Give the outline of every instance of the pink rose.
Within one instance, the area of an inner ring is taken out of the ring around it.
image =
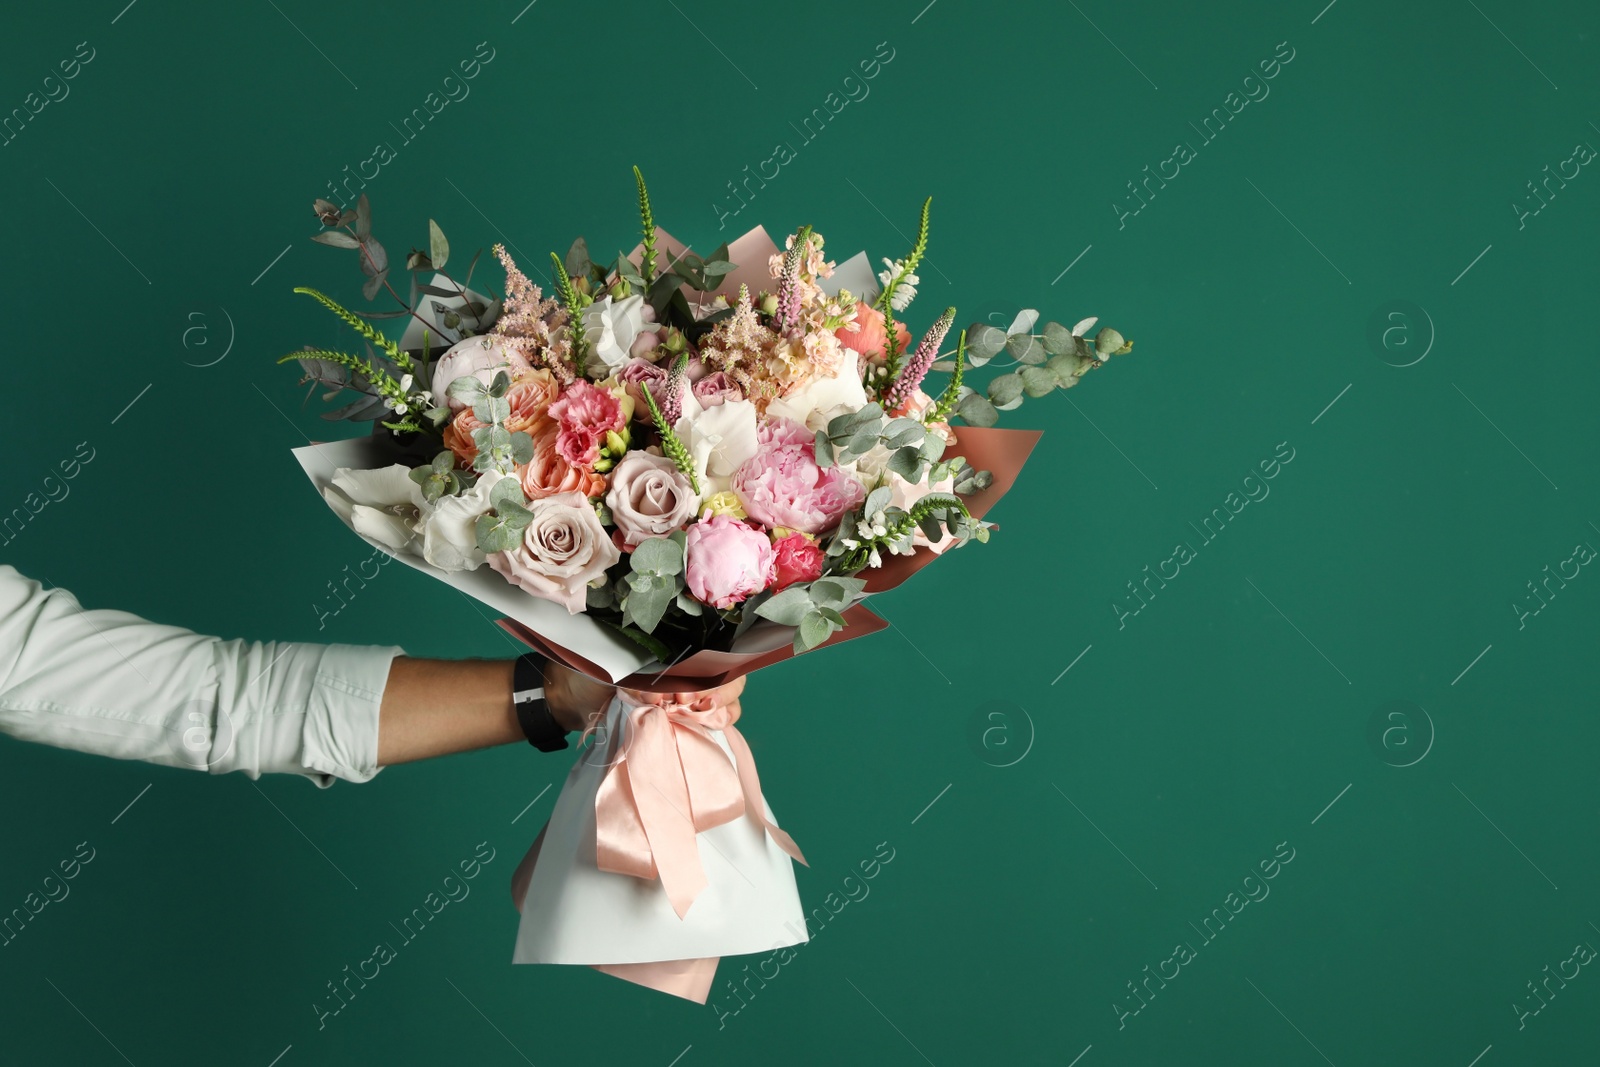
[[[627,453],[615,468],[606,500],[624,547],[630,551],[645,539],[663,536],[681,528],[693,518],[700,499],[688,480],[670,459],[635,450]]]
[[[730,400],[743,399],[743,392],[721,371],[714,371],[701,377],[693,382],[692,391],[702,408],[715,406]]]
[[[642,393],[645,388],[649,389],[658,406],[665,407],[668,370],[646,359],[635,357],[623,366],[617,375],[618,380],[624,385],[628,394],[634,401],[634,417],[636,421],[650,421],[651,415]]]
[[[585,611],[588,586],[620,560],[621,554],[609,538],[588,500],[576,491],[533,500],[528,506],[533,515],[521,542],[511,550],[488,555],[490,567],[530,594],[564,605],[572,615]]]
[[[738,520],[720,515],[687,527],[685,580],[689,590],[697,599],[723,610],[768,587],[775,577],[775,559],[772,545],[767,536]]]
[[[795,583],[812,581],[820,577],[823,563],[823,551],[816,541],[804,534],[796,532],[775,541],[774,546],[776,576],[773,586],[774,591],[780,591]]]
[[[814,462],[814,435],[802,425],[786,419],[771,419],[760,428],[757,454],[744,462],[733,475],[732,487],[741,500],[749,517],[769,528],[784,527],[815,535],[835,528],[845,512],[863,501],[865,488],[854,476],[836,466],[823,470]]]
[[[550,405],[547,413],[560,427],[556,448],[561,457],[574,466],[592,468],[598,458],[600,447],[607,433],[622,429],[624,420],[620,404],[611,393],[580,378],[568,385],[560,398]]]

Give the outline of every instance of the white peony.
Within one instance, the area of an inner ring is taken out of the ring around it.
[[[520,353],[496,343],[485,337],[472,337],[458,343],[438,358],[432,370],[431,391],[435,397],[445,400],[454,413],[468,406],[464,401],[449,396],[448,390],[451,383],[459,378],[475,376],[486,386],[491,384],[497,374],[503,371],[513,378],[531,367]]]
[[[497,471],[486,471],[480,475],[472,489],[458,495],[442,497],[435,505],[423,505],[423,512],[416,528],[421,540],[422,555],[427,562],[445,571],[462,571],[473,570],[485,563],[485,554],[477,547],[476,520],[490,510],[490,494],[496,483],[509,476]]]
[[[772,400],[767,407],[768,417],[788,417],[814,431],[826,428],[828,422],[839,415],[859,410],[868,403],[858,367],[858,354],[847,349],[838,374],[832,377],[815,378],[790,395]]]
[[[415,523],[425,505],[420,486],[409,477],[410,468],[397,464],[371,470],[339,468],[324,493],[325,500],[334,511],[358,533],[371,539],[393,552],[415,552],[417,538]]]
[[[690,389],[682,392],[683,413],[673,428],[693,459],[700,484],[702,500],[728,488],[731,477],[738,467],[757,453],[757,413],[754,403],[747,399],[731,400],[709,407],[702,407]]]

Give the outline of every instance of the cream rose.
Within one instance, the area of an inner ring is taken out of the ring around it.
[[[628,452],[615,468],[606,501],[625,547],[631,549],[646,539],[663,536],[683,527],[695,518],[699,498],[689,480],[670,459],[637,450]]]
[[[703,499],[728,488],[732,474],[757,451],[757,414],[754,402],[747,400],[729,400],[711,407],[702,407],[689,389],[682,392],[683,413],[675,427],[676,432],[688,450],[695,464]]]
[[[812,379],[792,394],[771,400],[765,413],[771,418],[789,418],[814,431],[824,429],[832,418],[859,410],[868,403],[858,367],[857,353],[848,350],[836,376]]]
[[[520,543],[511,550],[488,555],[490,567],[530,594],[561,604],[573,615],[585,611],[588,585],[604,576],[607,569],[618,562],[622,554],[607,535],[588,499],[577,492],[566,492],[532,501],[528,506],[533,515]]]

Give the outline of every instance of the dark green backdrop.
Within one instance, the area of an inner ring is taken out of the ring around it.
[[[948,302],[1002,325],[1022,306],[1065,320],[1098,313],[1137,340],[1137,351],[1072,394],[1026,404],[1007,424],[1046,430],[990,546],[966,549],[880,603],[895,630],[755,677],[743,719],[774,807],[812,861],[798,876],[808,905],[856,895],[764,989],[697,1007],[578,969],[512,968],[508,876],[550,808],[566,762],[518,747],[389,770],[365,787],[219,778],[0,743],[0,912],[16,906],[84,840],[96,858],[0,957],[0,1060],[29,1064],[668,1063],[1525,1064],[1591,1060],[1600,993],[1573,946],[1600,943],[1594,652],[1600,583],[1579,561],[1597,547],[1594,295],[1600,180],[1584,162],[1599,142],[1594,5],[1495,1],[975,4],[958,0],[792,5],[351,2],[99,0],[8,13],[0,112],[58,95],[0,149],[10,424],[0,501],[8,512],[84,440],[96,457],[0,557],[83,598],[227,636],[401,644],[414,655],[497,656],[514,651],[465,601],[420,575],[392,567],[319,632],[315,607],[330,581],[369,555],[309,491],[288,450],[327,429],[274,358],[303,343],[338,340],[337,324],[289,290],[305,283],[357,300],[349,256],[309,243],[311,198],[387,141],[396,153],[369,184],[379,234],[399,257],[435,216],[460,250],[504,240],[534,259],[584,233],[599,251],[633,241],[631,163],[646,167],[662,225],[703,249],[750,225],[818,224],[834,251],[900,256],[922,196],[934,195],[934,238],[916,327]],[[321,1031],[312,1006],[482,841],[495,853],[473,888]],[[395,129],[482,42],[493,58],[408,144]],[[825,102],[879,48],[894,56],[810,144],[792,126]],[[797,154],[719,234],[728,186],[782,141]],[[1197,528],[1217,508],[1239,511],[1208,544]],[[845,877],[892,849],[865,890]],[[44,82],[77,53],[76,78]]]

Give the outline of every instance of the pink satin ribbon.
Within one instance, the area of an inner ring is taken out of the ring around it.
[[[805,859],[789,835],[769,821],[750,747],[733,725],[731,709],[679,704],[660,694],[654,703],[635,703],[635,695],[624,692],[629,723],[627,743],[599,787],[596,798],[596,848],[598,869],[660,882],[680,920],[708,883],[699,856],[696,834],[746,815],[788,855],[804,865]],[[735,757],[732,764],[710,733],[720,729]]]

